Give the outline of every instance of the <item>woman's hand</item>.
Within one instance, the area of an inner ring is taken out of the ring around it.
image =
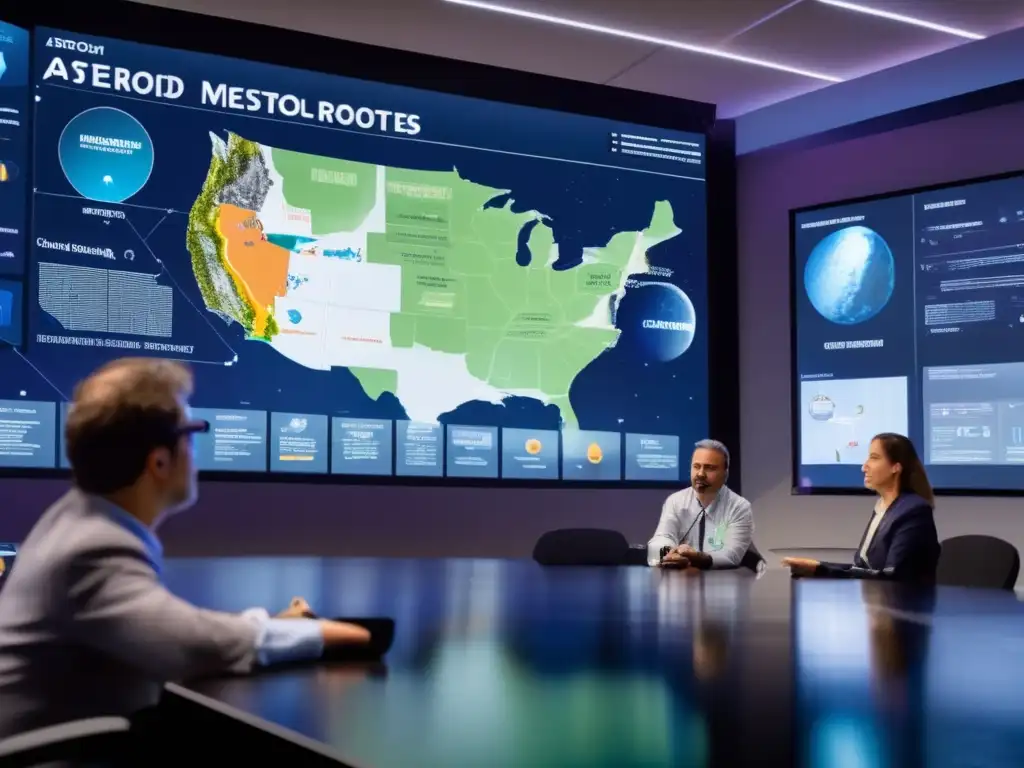
[[[789,568],[793,577],[806,577],[813,576],[821,562],[813,559],[805,558],[786,557],[782,559],[782,565]]]

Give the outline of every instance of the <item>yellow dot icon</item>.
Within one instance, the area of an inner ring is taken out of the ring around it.
[[[599,444],[594,442],[588,446],[586,454],[588,461],[593,464],[599,464],[603,459],[603,452]]]
[[[540,453],[542,449],[542,445],[541,441],[535,438],[530,438],[526,440],[524,448],[528,455],[536,455]]]

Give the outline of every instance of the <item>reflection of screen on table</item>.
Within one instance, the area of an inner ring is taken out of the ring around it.
[[[795,371],[797,484],[801,489],[862,487],[861,467],[872,435],[890,430],[911,436],[936,488],[1024,490],[1024,176],[1009,177],[794,212]]]
[[[702,136],[38,28],[3,54],[23,87],[0,91],[5,108],[26,112],[34,94],[33,133],[4,126],[22,149],[1,168],[33,168],[31,235],[0,268],[0,338],[15,346],[0,349],[0,404],[16,408],[19,439],[0,444],[0,467],[65,467],[59,432],[74,384],[101,363],[128,354],[188,361],[196,374],[195,408],[213,427],[195,441],[203,470],[498,480],[678,481],[679,455],[707,433],[705,166]],[[10,229],[30,230],[25,204]],[[78,41],[72,51],[48,44],[51,39]]]

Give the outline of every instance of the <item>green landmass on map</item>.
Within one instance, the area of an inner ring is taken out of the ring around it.
[[[554,235],[542,211],[513,212],[512,191],[477,184],[461,177],[458,171],[427,171],[384,167],[384,231],[366,234],[364,261],[401,267],[401,310],[390,315],[390,342],[395,351],[416,347],[464,357],[468,374],[496,389],[556,404],[567,427],[577,424],[567,395],[574,379],[590,362],[616,343],[620,332],[611,325],[612,297],[621,293],[627,272],[646,272],[648,248],[679,234],[670,202],[653,202],[650,224],[642,231],[618,232],[606,244],[585,249],[582,263],[568,270],[553,269],[558,253]],[[205,306],[226,320],[240,323],[249,338],[270,341],[281,331],[272,306],[288,289],[287,261],[246,230],[259,215],[271,185],[279,182],[286,205],[306,211],[313,237],[357,231],[379,204],[378,166],[269,147],[269,154],[281,181],[272,182],[259,145],[230,133],[225,142],[212,134],[213,154],[205,183],[190,212],[186,241]],[[373,400],[398,388],[397,369],[352,367],[348,368]],[[527,243],[531,258],[525,267],[515,260],[523,226],[532,226]]]
[[[376,203],[376,179],[377,169],[375,165],[303,153],[272,147],[271,155],[274,166],[283,179],[283,196],[289,205],[310,211],[312,236],[322,236],[337,232],[353,231],[361,225]]]
[[[369,235],[366,257],[369,263],[392,264],[402,267],[401,311],[391,316],[391,342],[394,347],[421,346],[443,352],[465,354],[470,374],[500,390],[534,391],[558,406],[567,425],[576,424],[567,393],[573,380],[591,361],[617,341],[619,330],[611,328],[605,299],[618,289],[636,248],[644,255],[649,246],[678,234],[669,202],[655,203],[651,223],[643,232],[618,232],[605,246],[585,249],[584,263],[572,269],[555,271],[551,266],[557,253],[552,231],[538,212],[513,213],[511,199],[502,208],[483,205],[506,191],[463,180],[456,171],[436,172],[387,168],[387,232]],[[527,267],[516,262],[519,231],[530,221],[536,221],[527,244],[533,257]],[[593,327],[579,324],[593,319]]]

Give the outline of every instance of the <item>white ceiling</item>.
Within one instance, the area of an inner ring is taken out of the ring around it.
[[[142,0],[151,4],[255,22],[354,41],[714,103],[722,117],[732,117],[829,85],[826,81],[636,39],[630,39],[433,0]],[[700,46],[848,80],[964,44],[985,45],[947,33],[838,8],[817,0],[494,0],[498,5],[693,46]],[[859,0],[862,5],[988,36],[1024,26],[1024,0]]]

